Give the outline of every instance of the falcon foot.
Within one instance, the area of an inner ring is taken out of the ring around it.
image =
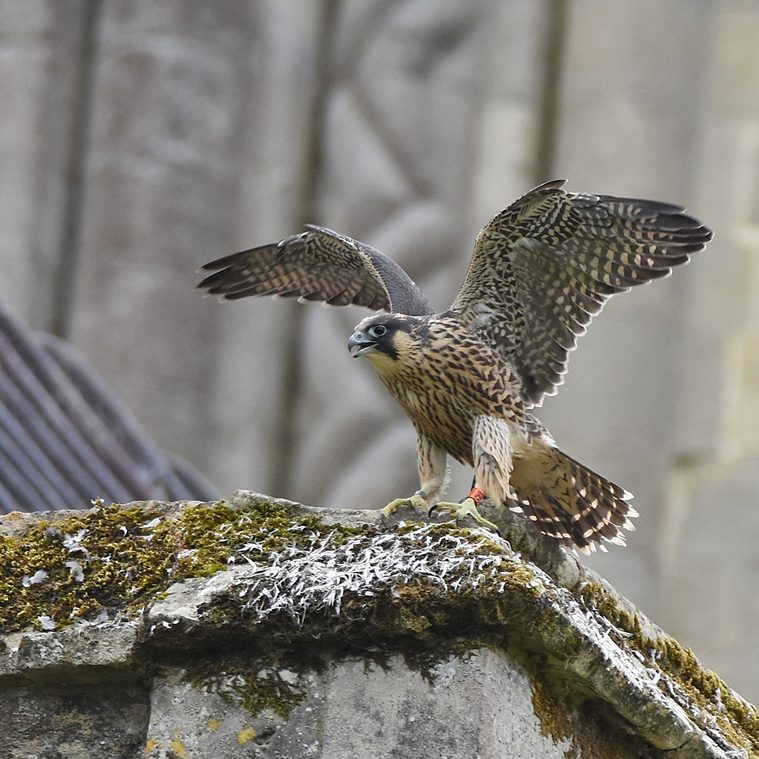
[[[408,507],[414,510],[425,512],[428,508],[428,503],[426,493],[421,490],[409,497],[403,498],[396,498],[385,506],[381,511],[382,516],[385,520],[389,520],[392,515],[399,509]]]
[[[484,518],[479,512],[477,506],[477,502],[474,497],[468,495],[462,502],[458,503],[441,502],[434,505],[429,511],[430,517],[437,510],[447,511],[454,517],[457,523],[461,520],[467,517],[471,517],[476,523],[494,532],[500,536],[500,531],[496,524]]]

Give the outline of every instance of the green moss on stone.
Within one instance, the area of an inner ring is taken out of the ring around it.
[[[615,599],[606,592],[600,582],[586,583],[581,593],[587,604],[596,609],[626,635],[619,638],[617,644],[633,648],[646,657],[646,665],[659,671],[668,677],[683,690],[692,703],[715,718],[726,737],[737,745],[741,745],[753,752],[759,753],[759,714],[754,707],[734,695],[731,689],[713,672],[702,667],[691,650],[683,647],[674,639],[664,634],[653,638],[645,634],[643,627],[638,616],[619,606]]]
[[[373,527],[326,526],[315,516],[300,514],[294,517],[284,505],[266,500],[239,507],[222,501],[212,504],[191,505],[170,513],[153,504],[107,505],[98,502],[96,508],[35,523],[21,536],[0,536],[0,631],[45,627],[43,619],[59,628],[81,618],[93,617],[104,610],[136,613],[175,582],[192,577],[208,576],[227,568],[238,550],[254,543],[259,549],[246,551],[245,559],[264,563],[293,544],[306,548],[317,538],[329,537],[333,548],[358,535],[370,539],[381,531]],[[460,617],[471,619],[473,595],[462,594],[461,602],[429,605],[429,588],[420,582],[398,588],[398,596],[388,607],[395,618],[389,626],[417,633]],[[476,603],[490,622],[503,623],[509,616],[502,606],[499,584],[517,585],[533,596],[541,591],[529,569],[514,563],[476,590]],[[502,553],[502,547],[467,530],[443,524],[432,527],[430,538],[449,536],[463,538],[472,554]],[[401,535],[412,531],[416,524],[396,528]],[[366,598],[355,601],[365,608]]]
[[[268,672],[247,678],[240,686],[234,686],[241,699],[243,707],[252,714],[256,715],[267,709],[271,710],[284,719],[288,718],[292,710],[305,699],[305,691],[294,685],[285,681],[278,672]]]
[[[541,734],[551,738],[557,742],[571,738],[574,733],[574,727],[570,722],[565,702],[561,701],[555,694],[555,687],[547,688],[542,678],[532,675],[531,680],[532,702],[533,709],[541,724]]]
[[[226,703],[244,708],[253,718],[268,710],[287,720],[293,709],[306,698],[306,690],[300,672],[291,665],[281,667],[272,667],[270,659],[243,658],[233,655],[220,655],[187,664],[185,679],[195,687],[217,695]],[[303,667],[303,661],[294,666]],[[313,668],[318,669],[323,665],[319,664]],[[315,666],[310,660],[308,665]]]
[[[0,629],[15,630],[30,626],[41,627],[40,618],[48,617],[59,626],[77,618],[95,614],[105,608],[125,608],[165,584],[176,562],[177,536],[174,530],[167,524],[148,525],[157,515],[156,511],[138,506],[130,507],[104,506],[100,503],[96,509],[60,521],[36,523],[21,537],[0,537],[0,565],[3,569],[0,585]]]
[[[540,722],[540,733],[556,742],[566,742],[565,756],[574,759],[649,759],[661,756],[660,752],[630,732],[629,727],[623,724],[605,704],[590,694],[578,690],[576,683],[566,681],[530,664],[526,667],[530,675],[533,709]]]
[[[118,505],[98,503],[94,509],[34,524],[21,536],[0,536],[0,631],[45,627],[45,621],[62,627],[80,618],[92,617],[103,610],[139,611],[145,603],[177,581],[196,576],[209,576],[225,568],[236,550],[253,541],[262,544],[262,552],[245,554],[249,560],[266,561],[269,555],[299,541],[307,541],[315,533],[332,534],[335,541],[347,540],[358,528],[324,526],[317,518],[302,514],[295,520],[283,505],[267,501],[236,509],[223,501],[214,504],[199,504],[168,514],[149,504]]]

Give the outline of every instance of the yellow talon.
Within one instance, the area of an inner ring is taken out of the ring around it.
[[[396,498],[381,509],[381,513],[385,519],[388,519],[399,509],[407,507],[419,511],[427,511],[428,505],[424,491],[417,491],[414,495],[404,498]]]
[[[477,509],[478,501],[470,495],[460,503],[444,502],[435,503],[430,509],[425,491],[420,491],[409,497],[403,497],[394,499],[381,510],[382,518],[387,521],[399,509],[408,508],[418,511],[427,512],[428,516],[432,516],[433,512],[439,509],[450,513],[457,522],[467,517],[471,517],[476,523],[500,535],[497,525],[483,517]]]
[[[479,513],[475,499],[469,496],[460,503],[444,502],[437,503],[434,507],[434,510],[443,510],[448,512],[454,517],[457,522],[467,517],[471,517],[476,523],[493,531],[500,535],[500,532],[496,524],[486,519]]]

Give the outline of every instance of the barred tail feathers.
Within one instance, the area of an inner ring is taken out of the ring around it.
[[[514,455],[511,484],[519,500],[507,504],[512,510],[523,514],[537,525],[544,534],[585,553],[593,551],[598,547],[605,551],[604,541],[625,546],[625,539],[622,529],[635,530],[630,519],[638,515],[628,502],[633,497],[626,490],[596,473],[544,441],[536,441],[520,456]]]

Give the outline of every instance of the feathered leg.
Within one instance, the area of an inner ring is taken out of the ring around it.
[[[389,518],[398,508],[410,507],[416,510],[427,512],[437,496],[444,494],[448,479],[447,454],[445,450],[436,445],[424,433],[417,429],[417,458],[420,486],[420,490],[410,497],[394,499],[382,509],[382,513],[385,518]]]
[[[498,527],[479,513],[478,506],[486,495],[498,503],[504,503],[513,496],[509,482],[512,464],[509,426],[506,421],[483,415],[475,417],[472,438],[473,465],[475,470],[475,478],[472,489],[467,497],[460,503],[437,503],[433,509],[449,511],[457,520],[469,516],[479,524],[498,533]]]

